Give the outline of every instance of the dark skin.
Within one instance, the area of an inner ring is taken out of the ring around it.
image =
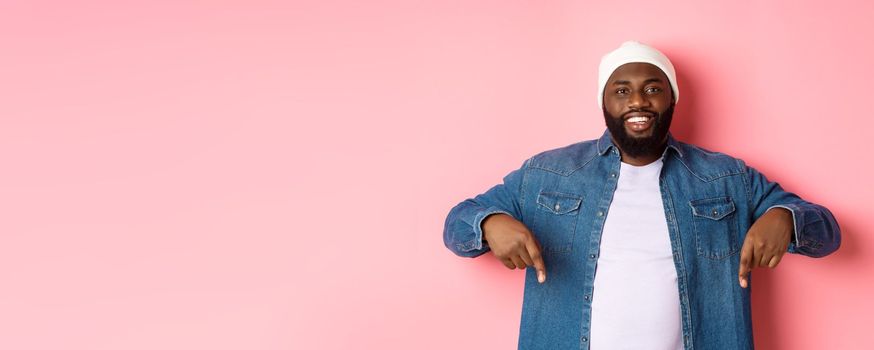
[[[654,65],[643,63],[628,63],[617,68],[608,80],[604,90],[603,103],[608,113],[615,118],[626,119],[641,115],[649,115],[653,112],[662,114],[673,104],[673,95],[668,79],[662,71]],[[636,157],[632,157],[615,142],[620,151],[622,161],[628,164],[639,166],[647,165],[659,159],[666,146],[667,138],[665,135],[660,141],[658,149],[647,155]],[[625,129],[630,136],[640,138],[652,136],[654,130],[652,126],[642,130],[637,130],[626,122]]]
[[[511,216],[501,213],[490,215],[482,221],[483,235],[488,244],[493,255],[509,269],[524,269],[531,265],[536,269],[539,283],[544,283],[546,279],[546,271],[544,262],[542,258],[540,245],[536,238],[524,224]]]
[[[656,66],[645,63],[629,63],[619,67],[613,72],[606,85],[603,98],[605,108],[613,118],[621,118],[627,121],[633,117],[662,115],[674,102],[670,82],[664,73]],[[766,211],[750,228],[742,246],[738,275],[740,287],[748,287],[748,274],[753,268],[760,267],[774,268],[778,265],[789,245],[793,230],[793,219],[790,211],[782,208],[776,208]],[[494,214],[487,217],[482,223],[484,238],[488,243],[493,254],[509,269],[523,269],[533,265],[537,272],[539,282],[544,283],[546,279],[546,271],[537,239],[523,223],[506,214]],[[647,165],[659,159],[667,144],[667,137],[664,137],[655,151],[636,157],[630,156],[617,145],[623,162],[637,166]],[[650,123],[636,124],[627,122],[623,125],[627,133],[633,137],[650,137],[655,129]]]

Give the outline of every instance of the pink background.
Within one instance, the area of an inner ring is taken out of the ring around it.
[[[871,112],[874,51],[871,1],[735,1],[613,2],[529,1],[315,1],[215,1],[70,2],[3,1],[0,10],[0,349],[515,349],[518,333],[523,273],[505,269],[490,254],[473,260],[455,257],[442,244],[443,219],[453,205],[492,186],[533,153],[600,136],[605,127],[596,100],[597,60],[624,40],[637,39],[665,51],[678,67],[681,96],[673,131],[681,139],[743,158],[785,187],[832,209],[843,228],[844,245],[836,254],[820,260],[789,255],[775,271],[754,271],[754,321],[757,346],[764,349],[870,349],[874,283],[871,165]]]

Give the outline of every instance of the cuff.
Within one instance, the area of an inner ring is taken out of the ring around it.
[[[798,236],[799,231],[798,222],[796,218],[796,213],[794,209],[788,206],[784,205],[774,205],[770,207],[769,206],[768,210],[775,208],[782,208],[787,210],[792,213],[793,223],[793,233],[794,237],[792,241],[791,240],[787,249],[789,253],[795,253],[796,247],[799,241]]]

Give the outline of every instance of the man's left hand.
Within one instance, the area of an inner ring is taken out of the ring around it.
[[[738,274],[740,286],[745,289],[748,285],[748,274],[754,267],[766,267],[773,268],[778,265],[790,242],[794,230],[792,214],[789,210],[777,207],[769,210],[756,220],[748,231],[741,250],[740,265]]]

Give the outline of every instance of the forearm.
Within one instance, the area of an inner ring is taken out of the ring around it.
[[[754,209],[754,218],[758,219],[766,211],[777,207],[786,209],[792,213],[793,223],[793,240],[789,245],[787,252],[813,257],[822,257],[830,254],[838,249],[841,243],[840,227],[832,213],[824,206],[804,200],[799,196],[782,188],[778,183],[770,181],[763,175],[755,169],[747,167],[747,180],[750,202]]]
[[[511,172],[503,178],[503,183],[494,186],[485,192],[463,201],[452,208],[448,214],[444,226],[443,238],[445,246],[455,254],[464,257],[476,257],[489,251],[489,246],[483,239],[482,221],[488,216],[497,213],[503,213],[518,219],[521,219],[520,193],[526,165],[527,159],[520,168]]]

